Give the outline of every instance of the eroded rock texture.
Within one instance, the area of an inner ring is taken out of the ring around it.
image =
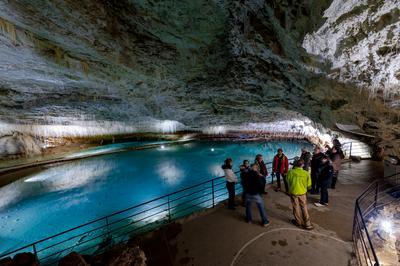
[[[284,120],[304,115],[331,128],[335,122],[354,123],[390,142],[397,138],[399,117],[395,98],[388,106],[379,98],[371,98],[368,88],[396,98],[398,85],[399,1],[279,0],[262,1],[206,0],[159,1],[153,0],[68,0],[60,1],[38,0],[15,0],[0,2],[0,118],[3,132],[21,131],[20,124],[50,124],[65,127],[47,128],[62,134],[90,125],[94,127],[85,134],[143,131],[164,131],[166,126],[175,129],[200,129],[222,125],[239,126],[249,122],[256,123]],[[35,134],[43,135],[47,130],[35,131],[31,125],[28,129]],[[163,126],[163,120],[177,121]]]

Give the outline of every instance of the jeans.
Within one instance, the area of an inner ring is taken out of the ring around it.
[[[235,183],[233,182],[226,182],[226,186],[228,191],[229,198],[228,196],[228,208],[233,209],[235,206]]]
[[[311,192],[318,193],[319,191],[319,190],[320,184],[319,186],[317,179],[318,181],[318,177],[316,173],[314,172],[311,173],[311,177],[312,185]]]
[[[338,177],[339,171],[334,171],[332,175],[332,179],[331,186],[332,189],[335,189],[336,184]]]
[[[332,181],[331,179],[327,179],[329,180],[320,181],[321,194],[320,201],[321,204],[327,204],[329,200],[328,197],[328,189],[332,183]]]
[[[277,186],[280,190],[281,186],[281,177],[280,179],[281,175],[284,183],[286,193],[287,192],[289,191],[288,184],[286,178],[286,174],[282,174],[278,172],[274,173],[276,174],[277,180]]]
[[[246,218],[247,222],[251,222],[252,220],[252,213],[251,209],[253,201],[257,205],[263,225],[269,222],[265,210],[264,203],[263,199],[259,194],[253,195],[247,193],[246,196]]]

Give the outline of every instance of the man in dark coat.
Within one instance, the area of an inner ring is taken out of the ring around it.
[[[246,193],[246,220],[248,223],[252,223],[252,212],[251,208],[252,203],[256,203],[260,214],[263,226],[268,226],[270,223],[266,214],[264,205],[264,201],[260,194],[260,193],[264,191],[264,184],[262,175],[258,171],[259,168],[257,164],[253,164],[251,170],[244,174],[244,178],[243,182]]]
[[[263,160],[263,156],[261,154],[257,154],[255,160],[255,164],[258,166],[259,172],[263,177],[263,181],[264,189],[263,195],[264,194],[268,193],[265,191],[266,179],[267,175],[268,177],[268,171],[266,166]]]
[[[317,184],[319,168],[321,167],[322,161],[322,157],[325,155],[321,152],[321,148],[317,146],[318,147],[315,147],[313,155],[311,161],[311,177],[312,183],[311,194],[319,194],[319,188]]]
[[[332,182],[332,178],[334,171],[333,167],[327,155],[323,155],[320,168],[318,172],[318,183],[319,185],[321,190],[321,194],[320,201],[316,203],[314,203],[317,207],[328,206],[329,197],[328,192],[328,188],[330,188]]]

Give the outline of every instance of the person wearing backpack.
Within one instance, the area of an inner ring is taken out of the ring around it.
[[[251,170],[244,174],[244,188],[246,192],[246,220],[248,223],[252,223],[252,210],[251,212],[252,203],[256,203],[261,217],[263,227],[267,227],[270,223],[266,214],[263,197],[262,199],[261,193],[265,190],[264,189],[263,176],[259,172],[259,166],[255,163],[251,166]]]
[[[244,208],[245,206],[245,200],[246,202],[245,195],[246,197],[245,182],[246,175],[251,169],[251,168],[249,164],[249,160],[244,160],[242,165],[240,167],[240,176],[242,188],[242,200],[241,204]]]
[[[332,164],[331,164],[328,156],[327,155],[323,155],[320,168],[318,170],[318,184],[320,188],[321,192],[320,201],[313,204],[318,207],[327,206],[328,206],[329,199],[328,188],[331,186],[332,182],[332,178],[334,170]]]
[[[332,163],[333,170],[331,186],[330,187],[331,189],[335,189],[338,177],[339,171],[341,167],[341,165],[342,157],[338,151],[338,148],[334,146],[331,150],[330,159]]]

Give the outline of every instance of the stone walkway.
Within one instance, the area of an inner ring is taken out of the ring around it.
[[[291,225],[288,220],[292,218],[290,198],[281,192],[274,192],[271,187],[268,194],[265,198],[267,213],[271,221],[271,225],[265,228],[256,223],[259,218],[258,211],[254,210],[255,215],[253,224],[244,223],[244,207],[239,207],[234,211],[227,210],[223,205],[195,218],[191,218],[181,223],[174,234],[164,234],[164,245],[160,244],[159,248],[144,247],[149,265],[155,265],[161,262],[165,265],[295,265],[327,265],[338,266],[351,264],[352,256],[352,225],[355,200],[372,179],[383,175],[383,166],[381,162],[363,161],[359,163],[345,163],[339,177],[339,183],[335,191],[330,191],[330,207],[317,208],[311,203],[318,201],[319,196],[309,196],[309,209],[312,222],[316,228],[312,231],[306,231]],[[167,258],[160,258],[163,247],[168,254]]]

